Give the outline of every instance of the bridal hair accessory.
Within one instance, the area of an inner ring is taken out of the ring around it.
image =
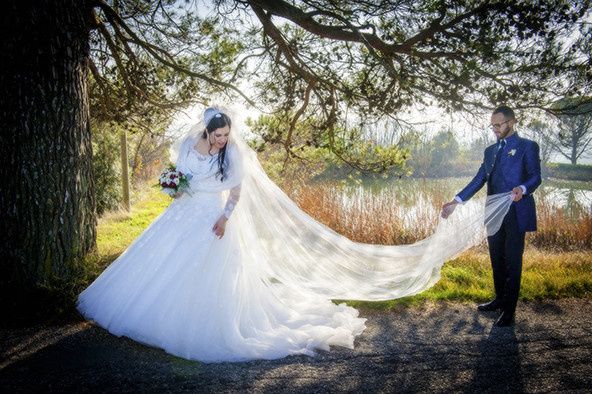
[[[222,111],[219,109],[215,107],[209,107],[204,111],[203,118],[204,124],[207,126],[214,117],[219,118],[222,116]]]

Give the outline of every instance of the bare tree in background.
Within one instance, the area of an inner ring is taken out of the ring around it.
[[[539,119],[533,119],[526,127],[526,136],[532,140],[538,143],[540,150],[540,158],[542,163],[545,164],[549,162],[555,150],[555,148],[552,142],[553,136],[557,131],[556,125],[552,122]]]
[[[564,98],[556,102],[553,106],[553,110],[557,117],[557,128],[555,132],[548,134],[549,142],[557,153],[569,160],[572,165],[576,165],[579,159],[587,157],[592,153],[592,104],[589,97],[579,97],[577,98]]]

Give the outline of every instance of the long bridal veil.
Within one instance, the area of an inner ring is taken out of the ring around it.
[[[440,219],[432,235],[414,244],[389,246],[356,243],[341,235],[307,215],[268,177],[262,168],[254,151],[238,136],[234,142],[242,158],[242,188],[240,200],[229,222],[238,232],[243,266],[271,288],[284,288],[303,296],[319,296],[329,299],[380,300],[393,299],[416,294],[434,285],[439,278],[442,265],[448,260],[482,241],[487,234],[494,234],[498,229],[512,202],[510,193],[488,196],[486,200],[480,199],[463,204],[446,220]]]

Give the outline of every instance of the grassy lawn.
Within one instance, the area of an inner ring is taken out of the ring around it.
[[[118,255],[139,235],[143,232],[146,227],[169,205],[172,200],[170,197],[159,191],[158,187],[151,187],[144,190],[136,196],[137,200],[131,207],[131,212],[119,211],[111,212],[103,216],[99,221],[97,228],[97,251],[101,256]]]
[[[521,300],[533,300],[569,297],[592,298],[592,250],[576,251],[558,251],[540,250],[531,246],[525,251],[521,291]],[[459,257],[446,263],[443,268],[440,281],[432,288],[418,295],[390,301],[374,302],[348,301],[353,306],[384,310],[407,305],[418,305],[428,301],[455,301],[478,302],[490,299],[493,293],[493,286],[489,258],[485,248],[481,247],[467,251]],[[98,225],[97,252],[89,257],[87,263],[95,266],[87,280],[99,274],[102,269],[119,255],[166,207],[171,201],[169,197],[159,192],[155,186],[139,193],[130,213],[124,212],[114,212],[102,217]]]
[[[552,299],[569,297],[586,298],[592,298],[592,255],[589,251],[583,252],[556,252],[540,251],[534,248],[529,248],[525,251],[520,296],[521,300],[533,300]],[[492,276],[488,253],[479,251],[469,250],[457,258],[446,263],[441,272],[441,278],[435,286],[417,295],[394,300],[374,302],[356,301],[348,301],[353,306],[381,310],[387,310],[402,306],[420,305],[428,301],[449,301],[480,302],[490,300],[494,293]]]

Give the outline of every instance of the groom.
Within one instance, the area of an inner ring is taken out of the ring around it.
[[[509,326],[513,324],[515,311],[519,293],[525,237],[526,231],[536,231],[536,215],[535,202],[532,194],[541,183],[539,149],[535,142],[518,136],[514,129],[516,122],[514,111],[505,105],[495,109],[491,117],[491,127],[497,139],[497,143],[485,149],[483,162],[476,176],[453,200],[442,206],[442,217],[447,218],[454,210],[457,204],[467,201],[487,182],[487,194],[490,195],[512,191],[513,203],[504,219],[500,230],[488,239],[489,252],[492,266],[496,298],[491,301],[478,306],[478,310],[483,311],[502,310],[501,314],[496,322],[496,326]]]

